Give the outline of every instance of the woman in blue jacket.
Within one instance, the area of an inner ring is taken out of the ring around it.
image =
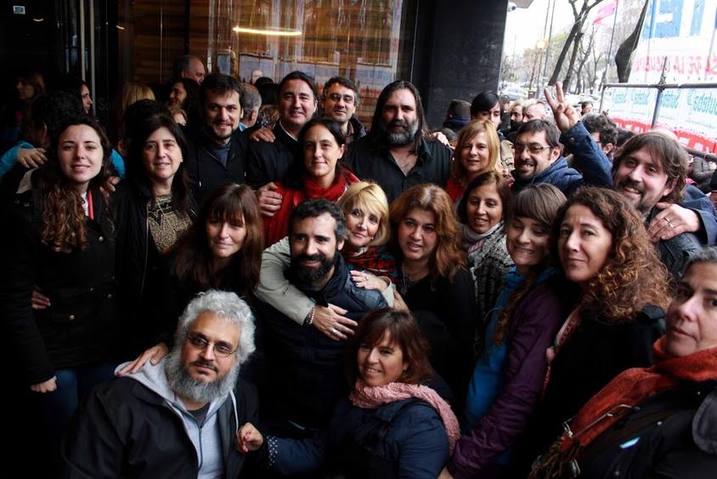
[[[347,373],[354,386],[350,395],[337,406],[328,431],[311,440],[295,440],[267,436],[266,441],[250,423],[238,431],[238,447],[244,452],[260,449],[271,470],[285,475],[322,469],[326,472],[343,474],[346,478],[437,478],[459,434],[457,420],[446,401],[442,399],[434,389],[424,385],[431,377],[431,369],[427,356],[427,344],[411,314],[407,312],[391,310],[379,310],[368,315],[361,321],[347,356]]]

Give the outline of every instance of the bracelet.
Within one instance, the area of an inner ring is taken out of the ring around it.
[[[305,319],[303,323],[304,326],[311,326],[313,323],[315,316],[315,307],[312,307],[309,313]]]

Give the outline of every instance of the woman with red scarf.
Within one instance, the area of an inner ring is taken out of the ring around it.
[[[277,192],[283,197],[280,209],[271,217],[266,217],[264,223],[265,243],[268,247],[288,234],[288,221],[291,213],[298,204],[306,200],[321,198],[336,202],[350,185],[358,181],[356,176],[339,163],[345,151],[345,139],[337,122],[329,119],[315,119],[308,122],[300,132],[298,140],[302,147],[303,155],[294,159],[283,181],[277,185]]]
[[[717,249],[710,247],[688,265],[667,313],[667,333],[654,344],[655,361],[653,367],[629,369],[620,374],[588,401],[566,427],[566,431],[538,461],[531,474],[531,478],[598,478],[607,477],[636,478],[650,477],[671,478],[714,478],[717,473]]]

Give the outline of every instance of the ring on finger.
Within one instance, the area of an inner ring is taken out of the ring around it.
[[[665,217],[665,220],[668,225],[671,229],[674,229],[674,225],[671,222],[669,218]]]
[[[329,330],[329,332],[333,335],[337,335],[338,333],[338,331],[333,327],[332,326]]]

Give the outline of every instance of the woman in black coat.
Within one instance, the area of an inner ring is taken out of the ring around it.
[[[78,400],[98,382],[112,377],[116,348],[118,325],[114,275],[115,257],[115,227],[109,209],[109,196],[101,189],[110,175],[110,144],[102,128],[92,119],[83,117],[69,121],[60,131],[48,151],[48,162],[33,173],[31,190],[17,196],[6,224],[2,254],[3,265],[0,283],[0,302],[6,337],[13,348],[13,362],[21,369],[23,379],[33,392],[41,395],[52,440],[57,440],[77,406]],[[46,308],[34,309],[31,298],[34,290],[40,291],[49,300]]]
[[[610,477],[633,478],[649,477],[705,479],[714,477],[717,470],[717,339],[717,249],[707,249],[689,264],[677,288],[675,298],[667,311],[667,333],[654,344],[655,361],[652,367],[630,369],[619,375],[584,405],[568,426],[568,431],[543,455],[534,468],[532,478],[580,477],[585,479]]]
[[[186,156],[187,144],[180,128],[167,114],[154,114],[144,119],[135,130],[128,151],[126,180],[119,185],[116,197],[117,208],[118,240],[117,270],[123,314],[128,322],[125,330],[132,333],[127,337],[129,353],[135,354],[160,340],[165,325],[157,319],[162,317],[159,299],[169,275],[169,252],[181,234],[190,226],[195,215],[195,208],[182,164]]]
[[[567,297],[572,294],[577,300],[572,312],[559,331],[552,345],[546,352],[549,364],[543,398],[535,414],[536,422],[529,427],[524,468],[539,453],[547,448],[552,440],[562,431],[562,423],[572,417],[586,401],[619,373],[631,367],[645,367],[652,363],[652,344],[663,332],[664,309],[669,298],[667,273],[648,237],[641,218],[622,195],[614,191],[600,188],[583,188],[571,197],[558,214],[551,240],[555,256],[559,258],[565,276],[574,286],[574,291],[565,290]]]

